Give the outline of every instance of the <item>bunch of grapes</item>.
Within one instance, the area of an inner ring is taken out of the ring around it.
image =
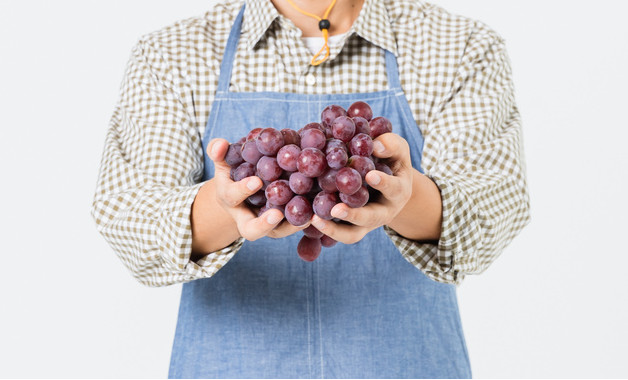
[[[263,182],[262,189],[247,199],[247,203],[253,207],[259,215],[272,208],[279,209],[290,224],[297,226],[305,225],[315,214],[326,220],[332,220],[331,209],[338,203],[342,202],[352,208],[362,207],[368,202],[371,195],[364,178],[369,171],[376,169],[392,175],[390,167],[373,156],[373,139],[384,133],[392,132],[392,126],[389,120],[383,117],[374,117],[371,108],[366,102],[359,101],[354,103],[346,110],[337,105],[329,105],[321,112],[321,121],[309,123],[298,131],[290,129],[256,128],[237,142],[230,145],[225,157],[225,162],[231,166],[231,177],[235,182],[251,176],[258,176]],[[297,248],[299,256],[306,261],[314,261],[320,254],[322,247],[333,247],[337,242],[311,225],[306,228]]]

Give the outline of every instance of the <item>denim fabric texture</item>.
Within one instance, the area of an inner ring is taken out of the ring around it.
[[[212,277],[184,284],[169,372],[169,378],[470,378],[471,372],[458,310],[455,286],[432,281],[403,258],[383,229],[371,231],[360,243],[325,248],[318,259],[311,263],[302,261],[295,250],[302,233],[281,239],[264,238],[254,242],[246,241],[230,262]],[[346,107],[358,100],[369,102],[375,116],[386,116],[392,123],[394,132],[404,137],[410,145],[413,164],[419,171],[423,141],[399,82],[396,58],[391,52],[385,51],[389,90],[374,93],[319,95],[263,92],[257,93],[233,93],[228,91],[233,60],[240,33],[242,11],[233,26],[222,63],[218,90],[203,139],[203,148],[213,138],[220,137],[234,142],[256,127],[299,128],[311,121],[319,121],[322,109],[331,103]],[[213,163],[205,156],[205,180],[213,176]]]

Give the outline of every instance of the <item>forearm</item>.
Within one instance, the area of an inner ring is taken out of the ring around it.
[[[434,241],[440,238],[442,218],[442,203],[439,189],[431,179],[414,169],[413,169],[412,192],[410,199],[405,206],[388,226],[407,239],[418,241]]]
[[[191,221],[192,237],[192,260],[195,260],[207,254],[221,249],[231,244],[240,237],[236,223],[226,210],[218,203],[216,195],[216,183],[215,179],[211,179],[204,184],[198,192],[193,203],[190,217]]]

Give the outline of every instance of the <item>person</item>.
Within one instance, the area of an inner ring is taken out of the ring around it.
[[[107,135],[92,211],[98,229],[136,279],[147,286],[183,285],[169,374],[172,378],[294,378],[301,377],[368,378],[471,377],[471,371],[457,305],[456,288],[468,274],[482,273],[529,221],[529,205],[522,145],[521,119],[515,101],[511,70],[503,39],[483,23],[452,14],[435,5],[419,0],[222,0],[203,16],[186,19],[142,37],[133,49]],[[318,122],[324,106],[335,104],[346,107],[356,101],[368,102],[374,114],[390,118],[394,130],[375,139],[374,155],[392,162],[393,175],[370,171],[364,181],[382,193],[381,199],[356,210],[339,203],[331,213],[346,224],[313,217],[305,226],[293,227],[279,210],[271,209],[258,216],[243,201],[263,187],[262,181],[255,176],[232,182],[224,157],[229,145],[259,126],[298,129],[310,122]],[[295,250],[303,229],[310,224],[339,242],[311,263],[300,260]]]

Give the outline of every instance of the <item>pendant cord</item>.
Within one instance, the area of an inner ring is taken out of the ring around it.
[[[305,11],[301,9],[295,4],[293,0],[287,0],[290,5],[296,10],[302,14],[316,19],[319,21],[319,28],[322,32],[324,41],[324,46],[320,49],[318,53],[312,57],[311,62],[312,66],[317,66],[324,62],[328,59],[330,54],[330,50],[328,42],[330,25],[328,17],[337,0],[332,0],[331,4],[326,10],[322,18],[314,14]],[[317,59],[321,54],[325,50],[325,55],[321,58]]]

